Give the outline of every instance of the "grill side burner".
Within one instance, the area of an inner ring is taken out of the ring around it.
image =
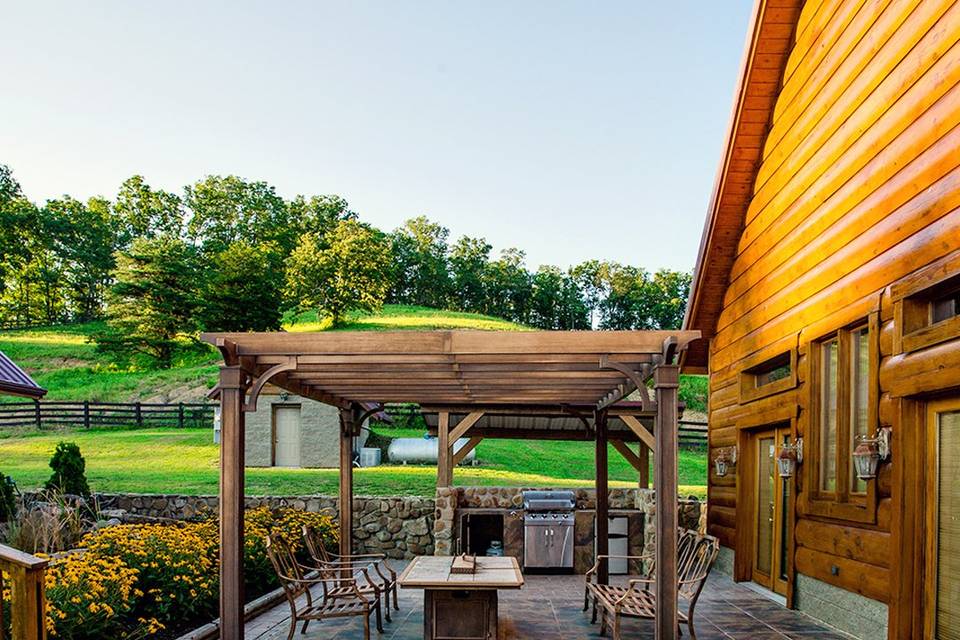
[[[529,568],[573,568],[573,543],[575,494],[571,491],[525,491],[522,496],[525,511],[524,522],[524,567]]]

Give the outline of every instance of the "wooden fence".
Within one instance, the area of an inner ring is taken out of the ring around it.
[[[708,443],[708,424],[704,422],[679,420],[678,425],[678,443],[682,446],[701,446],[706,447]]]
[[[42,402],[44,401],[0,403],[0,429],[8,428],[31,427],[38,429],[63,427],[67,426],[88,428],[93,427],[213,427],[214,403],[178,403],[174,404],[148,403]]]

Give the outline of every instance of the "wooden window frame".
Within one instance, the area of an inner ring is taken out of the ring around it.
[[[955,251],[899,281],[891,287],[891,296],[894,307],[895,333],[894,354],[907,353],[936,345],[948,341],[960,338],[960,314],[938,322],[933,322],[933,303],[942,297],[960,289],[960,251]]]
[[[867,433],[873,435],[879,423],[879,312],[873,311],[864,319],[843,326],[808,343],[807,352],[809,395],[805,438],[803,507],[806,513],[822,517],[864,523],[875,523],[878,498],[876,479],[866,481],[866,493],[855,493],[851,491],[852,473],[851,414],[850,410],[851,396],[850,344],[852,332],[865,326],[868,330],[868,405]],[[828,492],[821,489],[820,472],[822,462],[820,454],[821,436],[821,414],[822,344],[833,339],[838,340],[837,397],[837,450],[836,491]]]
[[[797,369],[798,357],[797,340],[796,336],[790,336],[786,339],[779,341],[768,348],[743,360],[743,367],[738,375],[739,389],[739,403],[744,404],[796,388],[798,381]],[[762,385],[757,385],[757,375],[775,367],[785,360],[789,365],[790,370],[789,375],[779,380]]]

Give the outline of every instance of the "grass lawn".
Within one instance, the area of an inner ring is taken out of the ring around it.
[[[48,461],[57,443],[63,440],[77,442],[86,460],[86,472],[92,491],[104,492],[217,494],[218,452],[209,429],[151,429],[147,430],[100,430],[11,434],[0,436],[0,471],[13,477],[21,489],[40,486],[50,475]],[[554,442],[486,440],[477,449],[480,467],[459,467],[454,474],[456,485],[533,486],[592,486],[593,444],[584,442]],[[336,494],[338,472],[334,469],[247,468],[246,491],[248,495],[287,495]],[[436,471],[434,467],[384,465],[379,467],[355,470],[355,491],[362,495],[411,495],[430,496],[434,494]],[[704,450],[681,450],[679,463],[681,495],[705,496],[706,456]],[[611,448],[609,453],[611,486],[634,486],[636,474],[620,454]],[[389,430],[391,436],[419,436],[422,432],[411,430]]]

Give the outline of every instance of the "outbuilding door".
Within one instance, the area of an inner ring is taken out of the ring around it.
[[[273,465],[280,467],[301,467],[300,451],[301,431],[301,411],[299,405],[273,405]]]
[[[928,466],[926,493],[926,543],[925,614],[926,636],[940,640],[960,640],[960,482],[960,397],[929,403],[927,414],[927,447],[932,464]]]

